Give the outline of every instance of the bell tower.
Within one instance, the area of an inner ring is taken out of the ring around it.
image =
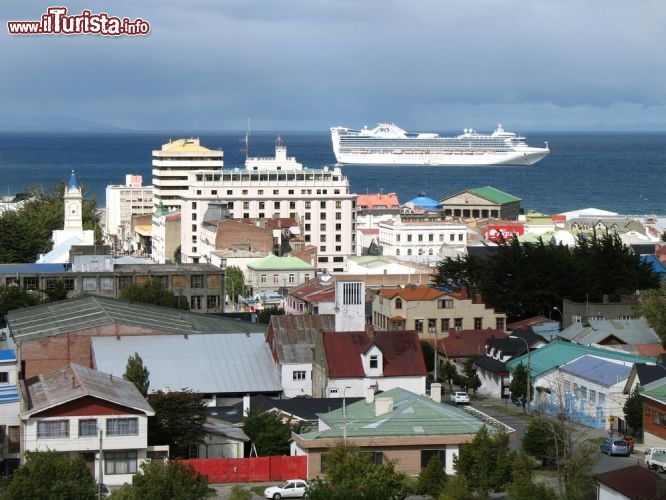
[[[64,231],[75,231],[79,232],[83,230],[82,221],[82,193],[76,179],[73,169],[70,178],[65,190],[64,197]]]

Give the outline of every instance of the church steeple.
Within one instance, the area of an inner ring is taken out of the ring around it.
[[[69,231],[82,231],[82,194],[76,178],[74,170],[73,169],[68,183],[65,189],[64,198],[64,230]]]

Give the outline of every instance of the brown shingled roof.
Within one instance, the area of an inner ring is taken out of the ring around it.
[[[493,329],[484,329],[480,330],[450,330],[447,338],[442,339],[437,342],[438,351],[448,357],[465,357],[481,355],[485,355],[485,346],[489,338],[498,338],[503,339],[508,338],[508,334],[501,330]]]
[[[392,299],[396,297],[400,297],[404,300],[408,301],[429,300],[445,295],[445,293],[434,288],[424,285],[408,285],[403,288],[393,288],[380,290],[380,295],[385,298]]]
[[[655,474],[651,471],[639,465],[631,465],[631,466],[593,475],[597,481],[627,498],[633,499],[650,500],[666,500],[666,481]]]

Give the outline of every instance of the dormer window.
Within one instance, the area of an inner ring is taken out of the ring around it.
[[[376,369],[378,368],[379,360],[379,356],[377,355],[371,355],[369,361],[369,367],[372,369]]]
[[[398,309],[402,309],[402,299],[400,298],[396,298],[395,303],[395,308]]]

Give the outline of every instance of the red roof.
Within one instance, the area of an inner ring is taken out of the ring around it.
[[[372,337],[363,332],[323,332],[323,340],[330,378],[358,378],[366,376],[362,364],[361,355],[374,345],[382,352],[384,365],[383,370],[384,377],[417,376],[425,376],[427,372],[418,335],[416,331],[376,331]]]
[[[664,491],[663,480],[657,475],[645,468],[638,465],[633,465],[602,473],[595,474],[594,478],[599,482],[626,498],[652,500],[661,500],[666,498]]]
[[[434,288],[424,285],[408,285],[403,288],[392,288],[382,289],[379,294],[386,299],[392,299],[398,296],[407,301],[432,300],[438,297],[445,295],[444,293]]]
[[[367,208],[371,209],[376,208],[395,209],[400,207],[400,206],[396,193],[390,193],[386,194],[381,193],[377,194],[358,195],[356,204],[358,208]]]
[[[449,337],[438,341],[438,352],[446,356],[455,358],[485,355],[485,346],[489,338],[497,338],[501,339],[508,338],[508,334],[501,330],[493,329],[484,329],[480,330],[449,330]]]

